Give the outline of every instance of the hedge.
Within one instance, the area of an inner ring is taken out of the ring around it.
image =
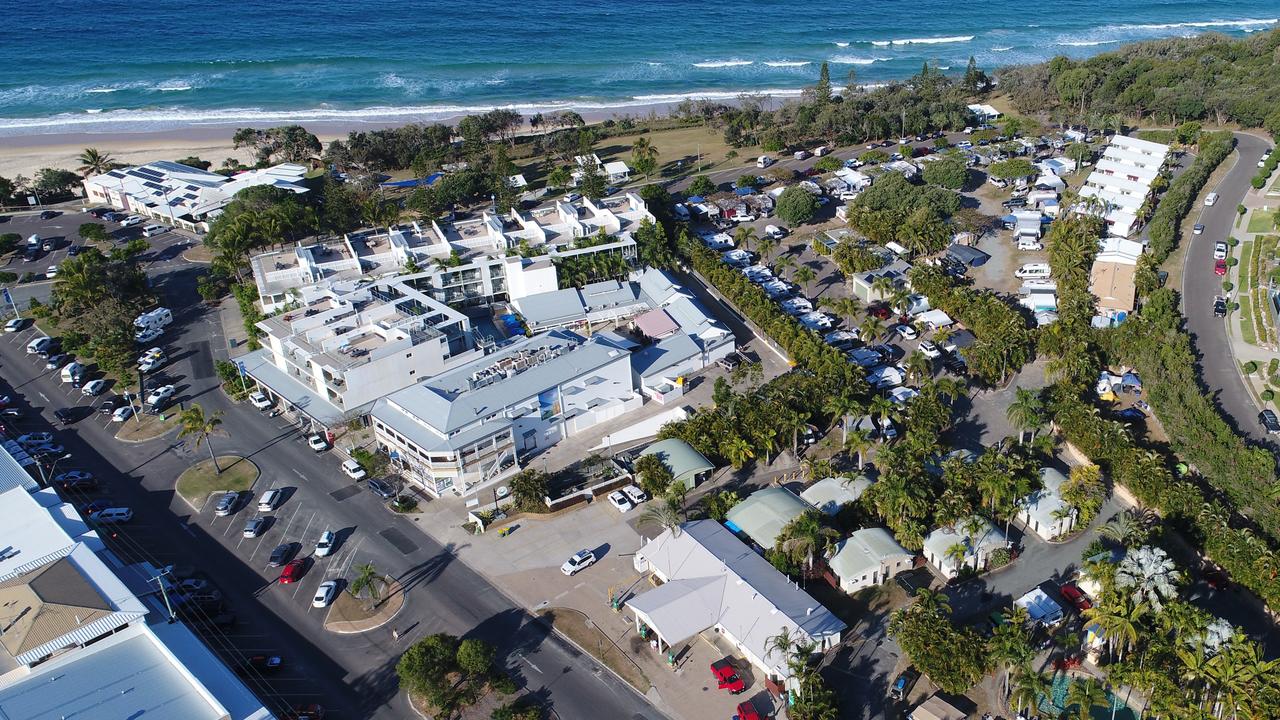
[[[1175,248],[1178,240],[1179,226],[1191,209],[1195,199],[1216,167],[1229,155],[1234,146],[1234,138],[1229,131],[1201,134],[1198,155],[1190,167],[1170,185],[1152,217],[1148,227],[1150,240],[1149,251],[1158,263],[1162,263]]]

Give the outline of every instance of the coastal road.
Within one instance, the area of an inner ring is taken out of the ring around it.
[[[1250,188],[1250,180],[1256,172],[1256,163],[1270,144],[1252,134],[1234,133],[1237,142],[1234,163],[1223,180],[1213,190],[1220,195],[1214,206],[1199,205],[1199,222],[1205,226],[1204,234],[1189,236],[1183,276],[1183,311],[1187,321],[1187,329],[1199,355],[1198,372],[1203,384],[1229,422],[1239,432],[1260,443],[1271,444],[1270,438],[1257,422],[1258,409],[1247,392],[1232,350],[1226,323],[1235,320],[1234,314],[1225,319],[1213,317],[1212,306],[1215,296],[1222,294],[1222,279],[1213,273],[1213,247],[1215,242],[1224,241],[1231,235],[1237,215],[1237,208]]]
[[[136,521],[123,528],[113,547],[129,559],[195,565],[222,589],[240,622],[234,630],[205,636],[210,646],[232,665],[248,654],[280,654],[286,658],[287,671],[250,686],[276,713],[298,703],[321,702],[334,718],[401,718],[413,716],[398,688],[394,663],[410,642],[434,631],[482,638],[495,644],[507,667],[534,696],[561,717],[614,717],[640,720],[663,717],[629,687],[534,620],[486,580],[403,517],[392,513],[372,494],[342,478],[335,455],[311,451],[296,428],[228,400],[217,388],[213,365],[223,343],[216,315],[198,303],[194,291],[197,267],[165,268],[152,278],[177,316],[164,340],[173,362],[163,370],[166,382],[176,383],[180,403],[199,402],[208,412],[221,411],[227,436],[212,438],[217,453],[249,455],[262,471],[256,488],[281,487],[288,495],[267,535],[255,541],[239,538],[239,529],[252,511],[243,509],[229,520],[196,512],[172,491],[176,476],[204,455],[170,438],[133,446],[113,439],[115,426],[96,413],[55,434],[73,455],[57,469],[89,469],[104,479],[109,497],[136,510]],[[403,637],[395,641],[389,627],[361,635],[338,635],[322,630],[322,613],[311,610],[309,594],[328,573],[351,578],[350,568],[366,562],[401,580],[408,592],[406,608],[392,622]],[[23,351],[32,329],[0,339],[3,393],[21,395],[27,414],[18,427],[23,433],[50,429],[47,419],[56,408],[90,404]],[[323,528],[338,530],[344,541],[333,559],[313,559],[310,571],[296,587],[275,583],[279,571],[266,568],[263,558],[277,542],[299,543],[299,556],[307,556]]]

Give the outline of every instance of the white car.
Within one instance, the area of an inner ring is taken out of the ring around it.
[[[1213,258],[1216,260],[1226,259],[1228,252],[1228,245],[1224,242],[1217,242],[1214,247]]]
[[[252,405],[257,409],[264,410],[272,406],[271,400],[262,392],[255,392],[250,394],[249,398]]]
[[[162,352],[161,354],[145,356],[138,361],[138,369],[143,372],[148,373],[155,371],[164,366],[167,362],[167,358]]]
[[[919,344],[919,350],[924,356],[932,359],[940,357],[941,353],[937,346],[933,342],[925,340]]]
[[[138,215],[132,215],[121,221],[121,227],[130,227],[144,223],[146,219]]]
[[[170,384],[162,386],[152,391],[146,398],[146,404],[152,406],[157,406],[163,403],[169,399],[176,393],[176,387]]]
[[[914,339],[918,337],[918,331],[910,325],[904,323],[900,323],[893,326],[892,331],[896,333],[905,339]]]
[[[608,494],[607,499],[610,504],[621,513],[625,513],[631,510],[633,506],[629,499],[620,491],[615,491]]]
[[[57,277],[58,271],[58,265],[52,265],[47,268],[46,275],[46,279],[53,279]]]
[[[331,604],[335,597],[337,592],[337,581],[333,580],[329,580],[322,583],[317,589],[313,599],[313,608],[324,608]]]
[[[365,478],[367,472],[354,460],[346,460],[341,465],[343,473],[352,479],[358,481]]]
[[[112,414],[112,422],[122,422],[128,420],[133,414],[133,407],[129,405],[118,407]]]
[[[646,501],[650,498],[647,493],[639,487],[635,485],[629,485],[622,488],[621,492],[623,492],[631,502],[637,505]]]
[[[14,318],[5,323],[4,330],[5,333],[14,333],[20,331],[25,325],[27,321],[23,318]]]
[[[336,543],[336,536],[334,532],[330,531],[325,531],[321,536],[315,547],[314,555],[318,557],[328,557],[332,552]]]
[[[572,576],[595,563],[597,559],[592,551],[583,549],[576,553],[564,562],[561,568],[562,573],[568,576]]]
[[[317,433],[308,437],[308,446],[313,450],[317,452],[321,452],[329,449],[329,444],[324,434]]]
[[[107,388],[107,381],[104,379],[95,379],[85,384],[81,390],[83,396],[90,397],[96,396],[102,393]]]
[[[140,330],[134,334],[136,342],[143,344],[152,342],[162,336],[163,330],[157,327],[151,327]]]

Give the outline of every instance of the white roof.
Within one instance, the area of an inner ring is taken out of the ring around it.
[[[830,477],[818,481],[801,492],[799,496],[820,511],[829,515],[835,515],[844,504],[856,502],[870,485],[871,481],[864,477],[851,478],[843,477]]]
[[[966,564],[973,564],[975,557],[975,550],[981,550],[984,554],[998,548],[1005,547],[1006,539],[1002,531],[985,518],[978,518],[981,522],[981,526],[975,534],[971,536],[965,531],[965,520],[958,521],[954,528],[941,527],[930,533],[924,540],[924,549],[937,558],[944,568],[955,568],[954,560],[947,555],[947,550],[957,544],[962,544],[966,547],[965,560]]]
[[[742,532],[763,548],[771,548],[775,545],[777,537],[785,526],[811,507],[787,488],[773,487],[759,490],[737,504],[727,514],[726,521]]]
[[[611,175],[620,175],[629,173],[630,169],[626,163],[622,161],[610,161],[612,162],[605,163],[603,169],[606,174]]]
[[[667,583],[627,601],[627,605],[646,615],[661,636],[677,643],[674,637],[683,634],[687,637],[717,625],[784,679],[790,675],[784,658],[775,648],[765,652],[770,639],[786,628],[792,636],[820,640],[839,635],[847,626],[716,521],[702,520],[684,524],[675,532],[668,530],[642,546],[637,556]],[[694,626],[706,622],[702,628],[694,630]]]
[[[1151,167],[1134,165],[1127,162],[1122,158],[1104,156],[1096,163],[1094,174],[1099,174],[1126,177],[1136,177],[1141,181],[1149,184],[1159,173],[1159,169]]]
[[[10,448],[25,457],[29,458],[14,441],[0,448],[0,493],[17,488],[30,492],[38,489],[39,485],[34,479],[10,452]]]
[[[947,327],[955,323],[946,312],[939,309],[932,309],[920,314],[915,318],[919,321],[939,328]]]
[[[828,560],[828,564],[838,577],[843,578],[857,577],[879,567],[886,561],[911,558],[914,554],[899,544],[887,530],[877,527],[860,529],[839,543],[836,553]]]
[[[1094,262],[1114,262],[1135,265],[1143,252],[1144,248],[1141,243],[1121,238],[1104,238],[1100,243],[1100,248]]]
[[[1162,158],[1169,153],[1169,146],[1167,145],[1124,135],[1117,134],[1112,137],[1110,145],[1116,147],[1134,150],[1149,155],[1153,155]]]

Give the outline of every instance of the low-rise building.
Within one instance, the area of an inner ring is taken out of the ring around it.
[[[878,527],[859,529],[838,544],[834,553],[826,562],[839,581],[840,590],[851,594],[866,588],[886,582],[894,576],[912,568],[915,555],[901,546],[887,530]]]
[[[468,317],[415,288],[402,278],[365,284],[349,281],[313,295],[306,305],[259,321],[263,347],[237,360],[244,372],[286,409],[326,429],[366,411],[375,400],[478,356]]]
[[[687,489],[693,489],[713,472],[715,467],[708,459],[686,442],[677,438],[669,438],[652,443],[637,456],[653,455],[659,458],[672,473],[673,481],[683,484]]]
[[[881,278],[887,278],[890,285],[895,288],[910,289],[909,273],[912,266],[908,263],[900,259],[896,259],[877,269],[853,274],[849,279],[853,291],[859,299],[867,303],[886,300],[891,296],[892,292],[881,290],[877,285],[877,281]]]
[[[266,168],[245,171],[230,177],[169,161],[156,161],[145,165],[120,168],[86,178],[82,183],[88,203],[107,205],[115,209],[141,215],[199,233],[209,232],[210,224],[239,191],[250,187],[269,185],[300,194],[309,191],[302,181],[308,171],[305,166],[288,163]]]
[[[1060,490],[1067,478],[1058,470],[1048,467],[1042,467],[1039,472],[1042,487],[1019,501],[1017,520],[1042,539],[1051,540],[1069,533],[1074,527],[1078,514],[1072,506],[1061,498]]]
[[[985,569],[992,553],[997,550],[1007,548],[1008,544],[1004,533],[987,519],[978,517],[958,521],[954,527],[941,527],[930,533],[924,540],[923,556],[945,579],[955,578],[963,567],[968,567],[980,572]]]
[[[1090,291],[1096,298],[1096,305],[1099,315],[1109,319],[1119,319],[1132,312],[1135,306],[1136,290],[1136,265],[1127,263],[1112,261],[1095,262],[1092,267],[1090,279]]]
[[[756,491],[733,507],[726,516],[725,525],[734,531],[743,534],[764,550],[773,548],[782,530],[793,520],[813,508],[789,489],[778,487],[770,487]]]
[[[818,481],[801,491],[800,497],[816,509],[827,515],[834,516],[846,505],[856,503],[864,492],[872,483],[865,477],[830,477]]]
[[[729,643],[766,677],[781,680],[792,677],[787,655],[773,646],[772,639],[785,631],[793,640],[813,644],[815,652],[824,652],[836,646],[846,625],[714,520],[700,520],[667,530],[641,547],[632,561],[637,572],[650,572],[660,585],[628,599],[625,604],[635,613],[636,629],[647,628],[654,632],[665,650],[691,640],[700,633],[712,631]]]
[[[1169,146],[1161,144],[1117,134],[1113,137],[1079,192],[1082,202],[1076,205],[1079,209],[1102,217],[1111,235],[1119,237],[1130,237],[1140,226],[1144,208],[1151,198],[1153,182],[1159,175],[1168,157]]]
[[[554,331],[514,341],[500,349],[375,401],[371,413],[376,442],[397,464],[407,478],[435,497],[447,491],[463,494],[491,484],[519,470],[520,458],[640,406],[643,399],[633,388],[629,353],[600,338],[586,339],[565,331]]]
[[[630,168],[622,161],[602,162],[598,155],[592,154],[575,157],[575,167],[572,173],[573,180],[575,187],[579,184],[588,167],[594,168],[596,172],[602,175],[610,185],[619,185],[625,183],[629,180]]]

